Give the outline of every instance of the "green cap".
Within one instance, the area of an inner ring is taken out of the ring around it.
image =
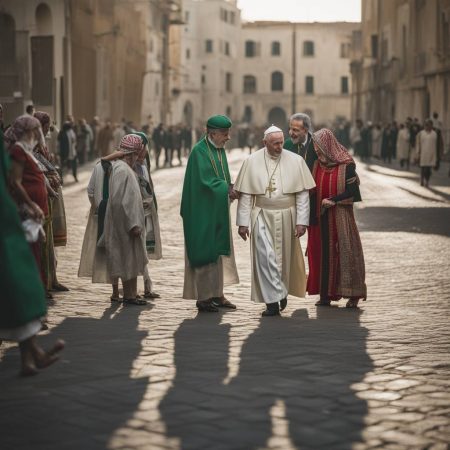
[[[223,115],[214,115],[209,118],[207,122],[207,128],[216,129],[228,129],[232,126],[232,122],[227,116]]]
[[[134,132],[133,134],[138,136],[142,139],[144,146],[147,145],[148,145],[148,139],[147,135],[143,132]]]

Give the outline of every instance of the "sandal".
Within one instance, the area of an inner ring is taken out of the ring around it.
[[[197,301],[196,303],[196,307],[197,307],[199,312],[217,312],[219,311],[217,307],[210,302],[208,301]]]
[[[131,305],[144,306],[148,304],[148,302],[147,301],[140,298],[135,298],[129,299],[123,298],[123,303],[126,304]]]
[[[69,288],[68,288],[60,283],[55,283],[54,285],[53,283],[51,290],[53,291],[57,291],[62,292],[69,291]]]
[[[144,298],[151,298],[149,299],[159,298],[161,297],[160,294],[157,293],[153,291],[148,291],[144,292]]]
[[[112,295],[110,297],[111,302],[120,302],[123,300],[119,297],[116,297]]]

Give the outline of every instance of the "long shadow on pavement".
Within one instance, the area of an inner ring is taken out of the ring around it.
[[[399,231],[426,234],[435,234],[445,236],[450,236],[450,208],[442,207],[421,207],[417,208],[383,207],[368,207],[356,209],[355,214],[360,231],[395,232]]]
[[[137,330],[139,314],[143,310],[138,307],[125,307],[120,309],[116,306],[106,309],[101,319],[85,318],[67,318],[48,335],[39,339],[44,346],[49,346],[56,336],[66,340],[67,346],[62,356],[62,360],[35,377],[26,379],[18,379],[19,357],[17,347],[9,351],[0,365],[0,402],[2,406],[0,416],[0,437],[2,450],[31,448],[47,450],[58,449],[105,449],[115,431],[133,416],[147,389],[148,378],[132,379],[130,375],[133,363],[140,353],[142,341],[148,333]]]
[[[288,423],[288,434],[293,446],[303,449],[316,448],[350,449],[353,443],[360,441],[367,409],[366,402],[356,397],[351,385],[361,381],[366,373],[372,369],[372,363],[366,351],[367,330],[359,324],[359,312],[342,308],[318,309],[318,319],[310,320],[305,310],[296,311],[292,317],[262,318],[260,325],[245,342],[242,349],[239,371],[227,386],[224,382],[227,373],[229,325],[219,325],[219,318],[208,316],[184,321],[175,336],[175,358],[177,374],[173,386],[161,404],[160,408],[170,436],[179,438],[183,449],[213,448],[218,449],[250,449],[264,448],[273,434],[277,435],[271,413],[275,405],[284,404],[284,417],[278,419]]]

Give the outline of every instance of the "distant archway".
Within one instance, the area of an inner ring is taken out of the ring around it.
[[[286,128],[287,121],[287,117],[285,112],[282,108],[278,107],[274,107],[269,111],[268,118],[268,123],[271,125],[275,125],[281,128],[282,129]]]
[[[191,102],[187,101],[184,106],[183,111],[183,120],[185,124],[189,127],[193,127],[193,107]]]
[[[49,7],[46,3],[40,3],[37,7],[35,13],[36,26],[37,30],[37,34],[44,36],[52,35],[53,33],[52,15],[51,11]]]

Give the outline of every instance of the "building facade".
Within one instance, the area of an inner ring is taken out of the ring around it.
[[[241,30],[240,11],[237,7],[236,0],[183,0],[183,19],[181,24],[171,27],[170,67],[171,73],[171,100],[170,105],[172,123],[183,123],[193,126],[201,126],[205,118],[213,114],[226,114],[234,120],[238,120],[240,114],[237,108],[239,92],[238,88],[239,78],[239,50]]]
[[[353,32],[359,28],[359,24],[342,22],[332,23],[251,22],[243,24],[239,55],[240,79],[238,84],[240,120],[258,125],[273,124],[285,128],[289,116],[294,112],[307,112],[312,118],[314,123],[329,126],[337,121],[349,119],[351,106],[350,99],[351,84],[349,67],[350,45]]]
[[[450,105],[450,0],[363,0],[362,5],[362,17],[361,32],[354,35],[352,46],[352,59],[351,68],[353,89],[352,100],[352,117],[367,120],[385,122],[394,120],[403,121],[407,116],[416,117],[421,121],[437,112],[445,128],[444,132],[447,148],[450,144]]]
[[[95,115],[117,121],[124,117],[137,123],[141,123],[144,78],[148,67],[147,56],[147,30],[151,25],[151,10],[157,10],[157,5],[147,2],[148,14],[141,14],[142,2],[134,1],[123,2],[116,0],[0,0],[0,103],[4,104],[6,121],[10,121],[18,115],[23,113],[27,104],[33,103],[37,109],[46,111],[59,123],[69,114],[89,120]]]

